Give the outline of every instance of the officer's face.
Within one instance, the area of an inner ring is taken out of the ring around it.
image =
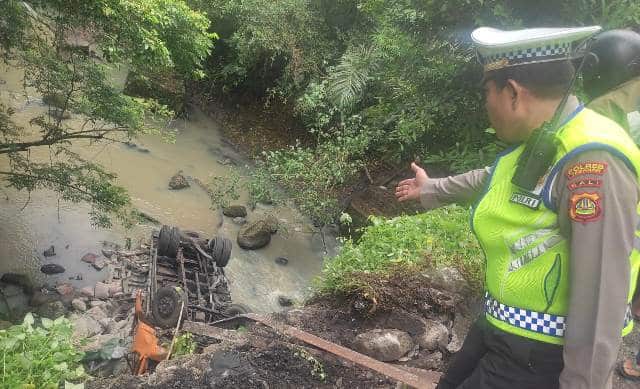
[[[508,143],[514,143],[521,140],[518,122],[518,117],[514,108],[513,99],[514,99],[512,91],[509,86],[502,88],[498,88],[493,80],[490,79],[484,83],[485,105],[491,125],[495,129],[497,137],[501,140]]]

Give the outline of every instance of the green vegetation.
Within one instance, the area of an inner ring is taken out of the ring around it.
[[[24,69],[24,85],[35,89],[49,106],[48,112],[33,119],[31,129],[20,128],[12,120],[13,110],[0,103],[0,155],[5,155],[10,162],[0,176],[9,186],[28,191],[45,188],[57,192],[61,200],[76,202],[84,201],[92,205],[91,217],[94,224],[108,226],[114,214],[126,220],[129,198],[125,191],[114,184],[116,177],[71,150],[70,145],[78,141],[101,142],[124,142],[141,133],[163,134],[161,127],[150,124],[169,117],[171,112],[156,102],[126,96],[113,86],[107,74],[116,66],[127,66],[138,73],[172,71],[185,80],[204,76],[199,66],[209,54],[215,35],[208,32],[209,20],[202,14],[189,8],[183,0],[117,0],[95,1],[37,0],[26,1],[8,0],[0,3],[0,57]],[[65,117],[70,113],[82,114],[85,122],[81,129],[66,124]],[[48,157],[38,160],[32,158],[30,152],[35,149],[46,150]],[[77,36],[86,39],[89,45],[76,45],[72,42]]]
[[[322,293],[346,294],[358,290],[366,290],[367,286],[361,274],[385,275],[400,268],[413,269],[425,268],[429,266],[452,266],[457,268],[474,287],[481,287],[483,280],[483,266],[484,260],[479,246],[469,226],[469,213],[467,209],[457,206],[449,206],[437,210],[413,216],[402,216],[390,219],[371,217],[372,225],[365,228],[362,236],[358,242],[346,241],[339,255],[325,263],[321,276],[316,283],[317,290]]]
[[[42,318],[39,325],[35,325],[35,319],[31,314],[27,314],[22,324],[13,326],[5,330],[0,330],[0,351],[2,358],[2,366],[1,387],[6,388],[42,388],[57,389],[62,382],[82,380],[85,376],[85,372],[80,362],[83,356],[71,342],[73,329],[70,322],[63,317],[53,320]]]
[[[196,350],[197,344],[193,338],[193,335],[189,332],[185,332],[176,338],[171,357],[173,358],[181,356],[193,354]]]
[[[469,31],[480,25],[513,28],[535,26],[600,24],[606,27],[637,26],[640,22],[640,6],[633,0],[598,1],[590,0],[538,3],[497,0],[459,0],[442,2],[403,0],[289,0],[273,2],[254,0],[191,0],[191,5],[207,13],[220,37],[212,57],[205,65],[206,78],[200,86],[205,93],[243,101],[250,95],[267,105],[283,106],[297,116],[313,141],[264,155],[263,169],[290,193],[302,209],[320,224],[335,220],[342,210],[338,200],[342,187],[361,176],[367,167],[380,160],[404,161],[418,157],[423,161],[440,163],[455,173],[492,162],[496,149],[493,136],[483,132],[488,126],[482,105],[479,87],[480,73],[469,40]],[[264,196],[265,190],[254,190]]]

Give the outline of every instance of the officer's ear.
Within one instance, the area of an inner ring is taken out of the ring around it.
[[[518,82],[512,79],[508,79],[505,87],[510,95],[511,99],[511,104],[512,110],[515,110],[518,104],[523,92],[522,87]]]

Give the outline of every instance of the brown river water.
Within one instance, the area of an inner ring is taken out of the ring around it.
[[[170,126],[177,131],[176,143],[168,143],[156,136],[145,135],[133,140],[137,147],[116,143],[93,145],[86,143],[73,144],[74,150],[87,159],[99,162],[117,175],[117,183],[128,190],[135,207],[163,223],[198,232],[207,238],[217,234],[231,239],[234,243],[230,262],[226,269],[230,281],[233,301],[247,305],[257,312],[279,311],[278,296],[284,296],[300,301],[307,295],[311,279],[320,273],[326,246],[330,256],[336,250],[335,238],[325,236],[326,245],[320,235],[312,229],[308,221],[291,206],[259,206],[253,211],[249,210],[248,221],[253,220],[263,214],[275,215],[283,226],[267,247],[254,251],[240,250],[235,241],[239,227],[219,211],[211,209],[208,195],[197,185],[178,191],[167,190],[169,179],[178,171],[207,183],[212,176],[227,176],[233,168],[244,178],[251,174],[238,155],[221,139],[220,126],[201,111],[196,110],[185,120],[175,120]],[[0,192],[0,273],[15,272],[28,274],[37,283],[53,285],[57,282],[68,281],[79,287],[92,285],[106,276],[105,271],[98,272],[79,259],[88,252],[100,253],[103,240],[122,244],[130,237],[134,245],[148,238],[154,226],[141,224],[127,230],[116,224],[111,230],[92,227],[88,215],[89,205],[59,202],[55,193],[39,191],[33,193],[19,192],[1,185]],[[29,130],[29,119],[48,110],[36,92],[22,87],[22,72],[14,67],[0,64],[0,100],[17,110],[13,120]],[[57,263],[67,268],[65,273],[53,276],[43,275],[39,269],[44,263]],[[113,71],[114,84],[122,85],[127,71]],[[35,158],[48,158],[48,150],[33,150],[31,156]],[[46,259],[42,252],[53,244],[57,255]],[[76,114],[66,124],[79,127],[83,122]],[[289,259],[288,266],[277,265],[274,260],[278,257]],[[237,204],[247,204],[247,193],[241,193]],[[3,157],[0,161],[0,169],[7,169],[7,161]],[[223,161],[234,160],[240,167],[232,167]],[[77,274],[82,274],[82,280],[68,280]]]

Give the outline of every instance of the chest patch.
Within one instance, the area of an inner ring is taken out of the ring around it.
[[[579,222],[588,222],[597,220],[602,215],[601,196],[597,193],[581,193],[579,194],[575,194],[570,198],[569,215],[572,220]]]
[[[570,180],[577,176],[589,174],[600,175],[604,174],[607,168],[607,163],[603,162],[584,162],[573,165],[566,172],[566,177]]]
[[[510,202],[522,205],[532,209],[538,209],[541,202],[541,198],[534,194],[522,192],[516,192],[511,195]]]

